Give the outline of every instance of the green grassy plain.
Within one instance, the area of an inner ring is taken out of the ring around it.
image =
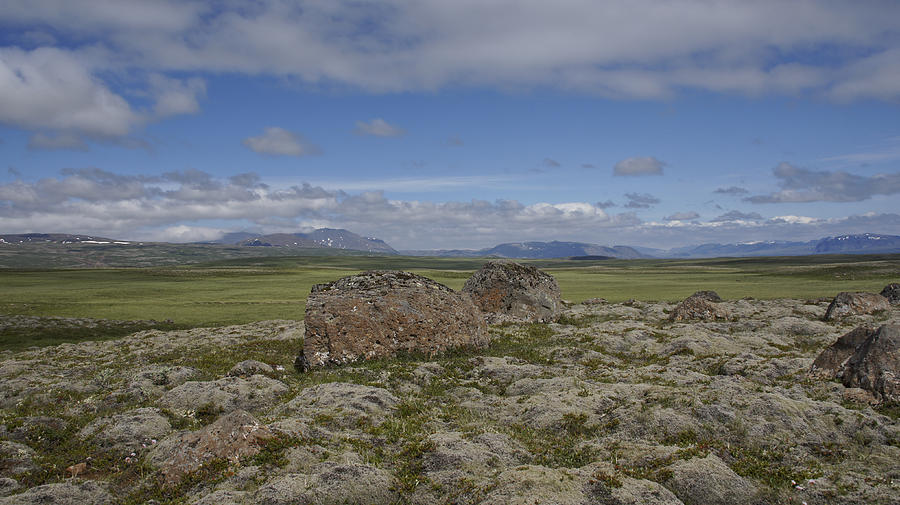
[[[0,270],[0,314],[129,320],[171,320],[180,327],[216,326],[272,319],[303,319],[306,298],[313,284],[326,282],[367,269],[398,269],[414,271],[458,290],[485,259],[381,256],[302,256],[231,259],[184,266],[124,269],[84,269]],[[528,261],[556,276],[564,298],[577,303],[591,297],[603,297],[614,303],[628,299],[677,301],[700,289],[716,290],[725,299],[748,297],[765,299],[830,297],[841,291],[880,291],[887,283],[900,281],[900,255],[814,256],[774,258],[736,258],[697,260],[616,260],[594,261],[553,260]],[[0,338],[0,348],[12,346]]]

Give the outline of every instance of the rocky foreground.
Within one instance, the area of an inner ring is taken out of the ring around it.
[[[293,504],[298,503],[623,504],[900,503],[900,426],[896,404],[873,405],[868,392],[808,375],[813,360],[827,347],[859,325],[900,324],[900,308],[824,322],[829,300],[716,301],[717,317],[703,322],[671,317],[676,304],[635,302],[611,305],[597,300],[565,309],[558,322],[493,325],[489,347],[430,358],[389,358],[299,373],[292,366],[304,338],[302,322],[270,321],[226,328],[140,332],[118,340],[72,344],[0,355],[0,504],[79,503]]]

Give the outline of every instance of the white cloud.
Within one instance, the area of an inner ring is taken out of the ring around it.
[[[125,99],[114,93],[101,82],[92,76],[90,69],[78,56],[70,52],[51,48],[43,48],[27,51],[11,48],[0,48],[0,121],[27,129],[48,129],[73,132],[99,137],[123,136],[128,134],[139,118]]]
[[[0,219],[6,232],[64,231],[93,234],[131,240],[209,240],[226,231],[253,229],[265,233],[298,231],[312,226],[342,228],[383,239],[396,248],[481,248],[503,242],[530,240],[568,240],[606,244],[630,244],[665,248],[705,242],[734,242],[783,239],[804,240],[845,233],[874,232],[900,235],[900,215],[871,213],[841,218],[824,219],[799,215],[784,215],[768,218],[752,213],[732,212],[706,222],[698,219],[643,222],[633,213],[609,214],[602,205],[583,202],[538,202],[528,204],[513,200],[432,201],[391,199],[379,190],[353,194],[306,184],[275,188],[251,172],[221,179],[195,169],[152,176],[118,174],[95,168],[65,170],[58,176],[27,182],[20,179],[0,185]],[[668,217],[688,218],[692,213],[680,213]]]
[[[653,157],[631,157],[622,160],[616,163],[613,168],[613,175],[618,176],[633,176],[656,175],[663,175],[663,167],[667,164]]]
[[[412,3],[398,0],[362,4],[347,0],[328,2],[261,0],[248,9],[238,4],[194,1],[85,0],[75,3],[64,0],[8,0],[4,5],[4,19],[9,31],[31,32],[37,27],[83,40],[100,40],[129,65],[169,72],[213,71],[292,76],[313,84],[344,83],[371,91],[421,91],[456,85],[508,87],[547,86],[620,97],[665,98],[685,88],[744,94],[809,92],[841,100],[864,98],[896,99],[900,91],[896,35],[900,10],[897,2],[827,2],[733,1],[718,2],[633,0],[625,3],[591,2],[553,2],[502,0],[490,2],[432,0]],[[836,48],[828,53],[816,52],[819,47]]]
[[[154,113],[156,117],[161,118],[176,115],[197,113],[199,109],[198,97],[204,96],[206,91],[206,85],[204,80],[197,78],[181,80],[169,78],[159,74],[152,74],[149,78],[150,89],[155,99]]]
[[[357,121],[355,131],[357,134],[362,135],[384,137],[397,137],[405,134],[405,130],[390,124],[380,118],[376,118],[367,122],[361,121]]]
[[[316,146],[306,141],[302,135],[287,130],[282,128],[273,126],[265,128],[263,134],[258,136],[245,138],[242,142],[245,146],[258,153],[268,155],[293,156],[302,156],[322,153],[321,150]]]

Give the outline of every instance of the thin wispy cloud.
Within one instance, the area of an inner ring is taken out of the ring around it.
[[[357,121],[354,132],[359,135],[382,137],[398,137],[405,134],[405,130],[396,126],[392,125],[380,118],[376,118],[367,122],[363,121]]]
[[[778,180],[781,190],[767,195],[757,195],[745,198],[744,200],[755,204],[772,203],[802,203],[822,201],[841,202],[863,201],[878,195],[891,195],[900,193],[900,172],[863,176],[841,171],[819,171],[802,168],[783,161],[773,169],[773,174]]]
[[[663,175],[663,167],[667,164],[653,157],[630,157],[622,160],[616,163],[613,168],[613,175],[618,176],[636,176],[659,175]]]

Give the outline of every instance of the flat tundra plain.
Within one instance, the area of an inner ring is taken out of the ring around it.
[[[599,504],[836,504],[892,504],[900,502],[900,426],[897,406],[871,405],[859,391],[806,375],[816,355],[857,325],[900,324],[900,309],[823,322],[829,299],[731,299],[719,304],[729,315],[724,321],[669,322],[674,303],[634,301],[570,305],[558,323],[492,325],[490,347],[479,351],[457,351],[440,357],[404,356],[299,374],[292,366],[304,338],[302,321],[275,320],[215,328],[143,331],[113,340],[65,344],[0,354],[0,497],[0,504],[81,503],[292,504],[296,503]]]

